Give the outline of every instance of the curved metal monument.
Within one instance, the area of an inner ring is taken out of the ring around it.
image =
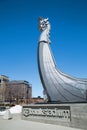
[[[61,72],[61,71],[57,69],[52,53],[50,49],[50,42],[49,38],[50,28],[50,24],[48,20],[48,17],[47,19],[39,18],[39,29],[41,32],[41,33],[38,46],[38,65],[40,77],[44,88],[47,94],[49,101],[66,102],[87,102],[87,79],[80,79],[74,78]]]

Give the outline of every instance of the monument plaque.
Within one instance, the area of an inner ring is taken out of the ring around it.
[[[24,106],[22,108],[22,119],[25,120],[40,122],[42,122],[52,124],[61,125],[71,127],[83,129],[87,130],[87,104],[85,103],[73,103],[71,104],[36,104]]]
[[[66,121],[70,121],[71,119],[70,106],[60,106],[52,105],[54,106],[46,105],[42,106],[44,105],[32,105],[34,106],[31,105],[27,107],[25,106],[23,106],[23,110],[22,113],[25,118],[27,117],[28,118],[32,118],[36,119],[34,118],[38,119],[37,118],[41,119],[45,120],[44,119],[54,120],[58,121],[56,120]]]

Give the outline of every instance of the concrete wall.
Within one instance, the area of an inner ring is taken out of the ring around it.
[[[70,127],[78,128],[87,130],[87,103],[82,103],[78,104],[40,104],[25,106],[23,106],[22,111],[22,119],[24,120],[28,120],[40,122],[49,123],[53,124],[62,125]]]

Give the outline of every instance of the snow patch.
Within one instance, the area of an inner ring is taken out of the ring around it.
[[[4,115],[6,111],[0,111],[0,114],[1,116]]]
[[[22,112],[22,106],[18,105],[17,105],[13,107],[12,107],[9,109],[7,110],[9,110],[11,114],[18,114]],[[1,110],[0,115],[4,115],[6,112],[7,111],[2,111]]]
[[[21,113],[22,111],[22,106],[18,105],[17,105],[13,107],[12,107],[9,109],[12,114]]]

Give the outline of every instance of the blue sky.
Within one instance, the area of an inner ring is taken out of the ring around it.
[[[51,24],[51,49],[55,58],[56,63],[58,68],[65,73],[66,73],[75,77],[86,78],[87,78],[87,1],[85,0],[0,0],[0,74],[6,75],[12,80],[25,80],[29,81],[32,85],[33,96],[43,95],[42,90],[43,92],[43,88],[39,77],[37,61],[37,56],[38,38],[39,40],[40,33],[38,29],[38,17],[40,16],[45,17],[43,18],[48,17]]]

